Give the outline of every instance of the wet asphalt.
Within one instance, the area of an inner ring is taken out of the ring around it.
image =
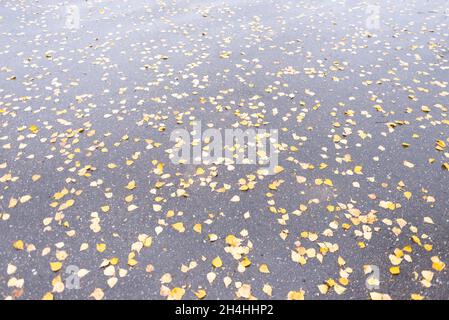
[[[296,294],[307,299],[449,299],[449,221],[449,117],[449,8],[446,1],[263,1],[2,1],[0,8],[0,296],[5,299],[253,299],[288,299]],[[256,165],[178,164],[171,162],[168,151],[174,146],[169,134],[180,128],[191,131],[195,121],[222,131],[233,128],[279,130],[278,159],[281,172],[273,175],[261,175]],[[253,189],[241,191],[242,178],[256,181]],[[376,287],[366,286],[369,277],[376,277]],[[240,240],[230,242],[229,234]]]

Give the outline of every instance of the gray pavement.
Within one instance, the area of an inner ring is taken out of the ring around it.
[[[151,1],[147,0],[111,1],[5,1],[0,3],[0,294],[3,299],[435,299],[449,299],[449,170],[449,7],[447,1],[388,0],[370,1],[263,1]],[[170,133],[181,128],[191,131],[194,120],[214,129],[279,129],[278,174],[263,176],[255,165],[175,164],[169,159]],[[239,190],[251,180],[256,183],[248,190]]]

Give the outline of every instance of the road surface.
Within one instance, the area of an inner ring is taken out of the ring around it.
[[[449,45],[449,14],[447,1],[388,0],[370,1],[289,1],[285,0],[177,1],[99,1],[3,0],[0,6],[0,296],[5,299],[449,299],[449,221]],[[258,165],[231,163],[174,163],[169,156],[175,144],[169,138],[175,129],[191,130],[200,121],[204,129],[278,130],[275,175],[262,174]]]

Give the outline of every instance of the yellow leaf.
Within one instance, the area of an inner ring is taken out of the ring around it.
[[[42,300],[54,300],[54,296],[51,292],[47,292],[42,298]]]
[[[218,238],[219,237],[215,234],[208,234],[209,241],[213,242],[217,240]]]
[[[272,288],[269,284],[265,284],[263,287],[263,289],[262,289],[264,293],[265,293],[269,296],[271,297],[272,295]]]
[[[444,263],[440,261],[435,261],[437,262],[433,262],[432,267],[434,270],[438,271],[442,271],[445,267],[445,263]]]
[[[169,297],[168,295],[168,300],[181,300],[185,293],[185,291],[184,289],[179,287],[174,287],[170,292]]]
[[[175,214],[176,213],[172,210],[168,210],[166,216],[168,218],[170,218],[174,216]]]
[[[201,233],[202,231],[202,225],[198,223],[199,224],[195,224],[193,228],[194,231],[198,233]]]
[[[196,175],[201,175],[205,173],[205,170],[203,168],[199,167],[196,169]]]
[[[102,243],[100,243],[96,245],[96,247],[97,251],[101,253],[105,251],[106,249],[106,244]]]
[[[327,285],[330,287],[336,286],[335,285],[336,283],[334,279],[330,279],[326,280]]]
[[[391,297],[387,294],[380,293],[376,292],[370,292],[370,298],[373,300],[391,300]]]
[[[225,240],[226,244],[227,244],[234,247],[238,246],[240,241],[239,241],[238,237],[237,239],[234,235],[228,235]]]
[[[138,263],[135,259],[131,258],[129,259],[128,260],[128,265],[130,266],[134,266],[138,264]]]
[[[28,202],[32,197],[29,195],[24,195],[26,196],[22,196],[19,200],[21,204],[22,202],[22,204]]]
[[[326,284],[322,284],[318,285],[318,287],[319,291],[323,294],[326,294],[328,292],[329,288],[330,287]]]
[[[18,199],[12,198],[11,197],[8,205],[8,208],[13,208],[17,205],[18,201]]]
[[[346,291],[346,290],[347,289],[342,286],[338,284],[335,284],[333,288],[337,294],[341,295],[342,294]]]
[[[445,142],[442,140],[437,140],[436,143],[436,149],[442,151],[446,146]]]
[[[125,188],[129,190],[133,190],[136,186],[136,182],[133,180],[129,182]]]
[[[54,199],[57,200],[59,200],[64,197],[64,196],[68,194],[69,191],[65,188],[60,192],[56,192],[54,195]]]
[[[248,299],[251,297],[251,286],[247,284],[243,284],[238,290],[237,292],[237,296],[242,297]]]
[[[163,173],[164,165],[164,163],[158,163],[156,169],[154,170],[155,174],[160,175],[164,174]]]
[[[241,263],[245,268],[250,266],[251,265],[251,261],[246,257],[241,261]]]
[[[287,299],[290,300],[304,300],[304,291],[302,290],[298,291],[290,291],[288,294]]]
[[[29,128],[30,131],[34,134],[36,134],[39,130],[37,126],[35,125],[31,125]]]
[[[262,264],[261,266],[260,264],[259,271],[262,273],[270,273],[268,266],[266,264]]]
[[[409,168],[413,168],[415,165],[414,164],[410,162],[405,160],[403,163],[404,165],[405,166]]]
[[[17,250],[23,250],[24,248],[24,242],[21,240],[17,240],[17,241],[13,243],[13,247]]]
[[[180,222],[172,224],[172,227],[177,231],[181,233],[183,233],[185,230],[185,228],[182,222]]]
[[[215,268],[220,268],[222,265],[223,264],[221,259],[218,255],[217,257],[213,259],[212,264]]]
[[[297,182],[301,184],[306,182],[307,180],[305,177],[301,176],[296,176],[296,178]]]
[[[151,247],[152,243],[152,237],[148,237],[148,239],[147,237],[143,243],[144,247],[148,248]]]
[[[93,293],[89,296],[92,297],[96,300],[102,300],[104,296],[104,293],[102,289],[101,288],[97,288],[92,292]]]
[[[68,200],[64,203],[60,205],[58,210],[61,211],[71,207],[75,202],[75,200],[71,199]]]
[[[429,107],[424,105],[421,107],[421,109],[422,111],[427,113],[431,111]]]
[[[274,172],[276,174],[277,174],[285,170],[284,169],[282,166],[277,165],[276,167],[275,165]]]
[[[50,262],[50,267],[53,272],[55,272],[59,271],[62,267],[62,263],[60,262]]]
[[[389,270],[391,274],[396,275],[400,274],[400,267],[398,266],[391,266]]]
[[[196,293],[195,291],[195,295],[196,295],[198,299],[203,299],[206,295],[206,291],[202,289],[198,290]]]
[[[413,241],[414,242],[420,246],[422,245],[421,240],[415,235],[414,235],[411,237]]]
[[[343,286],[347,286],[349,282],[350,281],[346,278],[343,278],[343,277],[339,279],[340,284],[345,285]]]

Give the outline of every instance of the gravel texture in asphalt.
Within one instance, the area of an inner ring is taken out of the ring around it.
[[[7,299],[449,299],[449,224],[449,6],[447,0],[309,1],[266,0],[242,1],[169,0],[165,1],[131,0],[33,1],[2,0],[0,6],[0,297]],[[202,151],[203,158],[179,163],[173,158],[181,142],[169,138],[180,128],[191,135],[182,146]],[[256,150],[257,161],[269,158],[274,170],[269,175],[260,163],[241,163],[228,152]],[[249,130],[248,139],[226,145],[226,134],[234,129]],[[208,162],[210,150],[227,152]],[[216,129],[213,140],[203,139],[207,129]],[[263,152],[263,139],[270,139],[273,147]]]

